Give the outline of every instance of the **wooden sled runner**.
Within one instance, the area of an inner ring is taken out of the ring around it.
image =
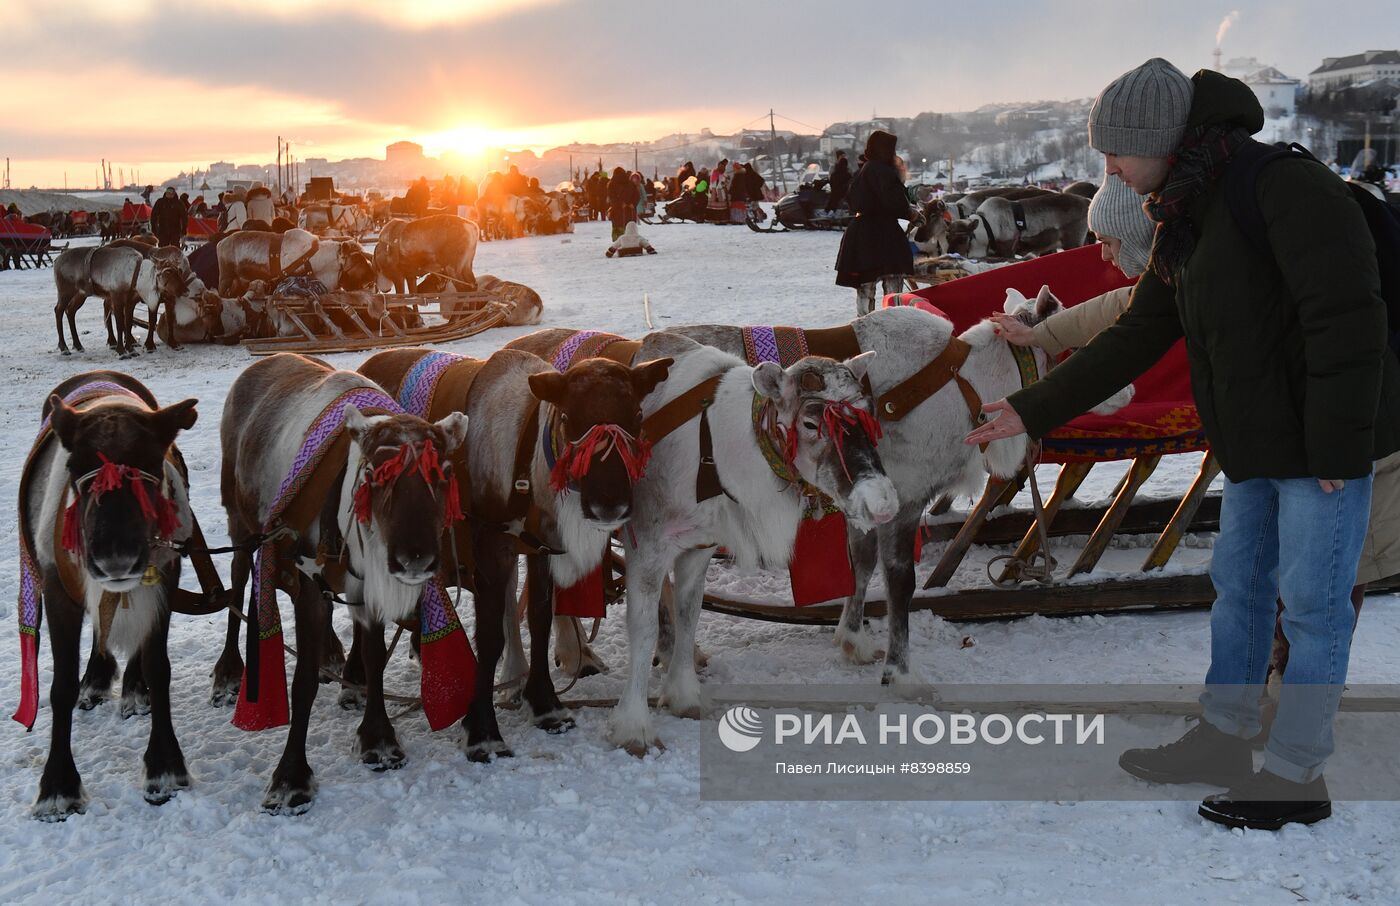
[[[401,295],[371,295],[369,304],[358,304],[345,298],[349,294],[330,294],[317,299],[301,297],[275,297],[268,300],[269,317],[279,317],[293,324],[301,335],[245,340],[242,345],[254,357],[284,352],[319,354],[368,350],[388,347],[428,345],[465,338],[505,323],[509,306],[493,292],[460,292],[420,293]]]

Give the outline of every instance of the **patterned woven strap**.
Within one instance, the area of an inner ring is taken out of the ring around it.
[[[428,352],[411,367],[405,376],[398,395],[398,403],[404,411],[422,418],[428,418],[434,391],[441,376],[447,368],[466,357],[444,352]]]
[[[741,328],[747,363],[754,366],[766,362],[775,362],[785,369],[809,354],[804,332],[800,328],[784,327],[753,326]]]

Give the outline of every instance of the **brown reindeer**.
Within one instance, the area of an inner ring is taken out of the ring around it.
[[[63,333],[63,321],[66,316],[75,351],[84,351],[76,330],[76,314],[90,294],[104,298],[104,309],[110,316],[108,323],[108,345],[115,349],[121,359],[137,354],[132,325],[136,303],[144,301],[148,313],[147,352],[155,349],[153,334],[161,304],[169,306],[191,287],[186,275],[190,267],[176,249],[174,259],[113,243],[108,246],[67,249],[54,262],[54,279],[58,297],[54,310],[60,353],[70,354]]]
[[[473,264],[480,233],[476,224],[454,215],[441,214],[422,218],[411,222],[393,220],[382,229],[374,253],[374,264],[380,276],[380,291],[417,292],[417,278],[430,273],[440,273],[454,280],[460,289],[470,290],[476,287]]]
[[[630,518],[632,485],[644,472],[647,446],[640,439],[640,401],[666,376],[671,360],[663,358],[629,367],[601,358],[583,359],[561,373],[539,357],[516,350],[500,350],[484,363],[426,350],[396,350],[377,355],[361,367],[412,408],[414,399],[424,401],[428,418],[460,406],[469,416],[467,441],[474,598],[480,667],[471,712],[467,715],[465,748],[472,761],[485,761],[512,754],[498,728],[492,695],[495,672],[505,644],[504,625],[512,616],[518,554],[527,550],[527,605],[532,651],[523,695],[539,727],[552,734],[574,726],[555,693],[547,664],[556,585],[561,588],[587,582],[601,566],[610,535]]]
[[[47,399],[41,430],[22,473],[18,511],[21,534],[20,623],[24,664],[19,721],[31,727],[37,710],[37,635],[41,613],[46,616],[54,660],[50,702],[53,712],[50,746],[32,815],[45,820],[61,820],[84,809],[85,797],[71,749],[72,711],[79,698],[79,640],[85,612],[94,620],[95,650],[106,660],[108,647],[127,652],[148,692],[152,726],[145,756],[144,797],[153,804],[162,804],[190,781],[173,728],[170,707],[169,606],[179,582],[181,562],[168,543],[188,539],[192,525],[185,468],[174,443],[177,433],[196,423],[195,399],[159,409],[149,391],[132,377],[114,372],[88,372],[61,383]]]
[[[264,673],[263,663],[280,663],[280,636],[271,584],[287,591],[295,601],[297,662],[291,697],[291,731],[262,805],[267,811],[296,814],[310,807],[316,789],[305,749],[310,710],[316,694],[326,612],[316,574],[352,604],[367,687],[365,713],[356,734],[361,761],[378,770],[399,767],[406,759],[383,705],[384,623],[427,616],[426,601],[438,586],[444,530],[454,516],[447,502],[456,499],[450,460],[466,435],[466,418],[458,413],[434,423],[406,414],[366,377],[299,356],[284,354],[261,360],[244,371],[230,389],[221,426],[223,457],[222,496],[234,542],[261,541],[257,562],[246,553],[235,558],[232,579],[237,601],[252,573],[254,589],[251,604],[259,630],[249,645],[250,660],[234,721],[245,730],[275,726],[287,720],[285,691],[277,687],[281,666]],[[458,683],[464,691],[470,689],[471,677],[434,674],[424,649],[424,705],[430,724],[440,729],[432,694]],[[445,640],[459,639],[470,662],[470,650],[453,614],[443,631]],[[296,531],[295,540],[269,540],[266,533],[282,527]],[[453,707],[448,725],[466,713],[465,694]]]
[[[306,231],[295,229],[280,234],[267,231],[253,231],[246,227],[230,234],[220,241],[216,249],[219,271],[218,294],[224,298],[234,298],[246,291],[249,281],[263,280],[275,285],[284,275],[310,273],[310,260],[318,251],[319,243],[316,237]]]

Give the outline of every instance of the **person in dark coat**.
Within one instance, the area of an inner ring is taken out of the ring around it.
[[[612,225],[612,238],[615,242],[622,234],[627,223],[637,219],[637,206],[640,200],[640,190],[622,166],[615,168],[608,182],[606,191],[608,215]]]
[[[1089,114],[1089,144],[1105,155],[1107,171],[1147,198],[1146,211],[1157,224],[1149,264],[1121,317],[1044,379],[984,409],[999,416],[966,437],[971,444],[1025,433],[1038,439],[1133,380],[1184,337],[1197,412],[1225,480],[1210,573],[1215,595],[1210,617],[1210,659],[1200,721],[1181,740],[1153,749],[1129,749],[1118,758],[1124,771],[1152,782],[1207,783],[1230,791],[1207,798],[1197,811],[1205,819],[1233,827],[1269,829],[1327,818],[1332,809],[1322,770],[1333,749],[1332,723],[1346,678],[1355,610],[1351,597],[1370,512],[1374,463],[1400,449],[1400,365],[1387,345],[1388,326],[1374,241],[1350,189],[1324,166],[1299,158],[1274,162],[1260,172],[1255,188],[1268,242],[1256,249],[1234,221],[1226,198],[1225,175],[1234,154],[1265,126],[1264,112],[1249,85],[1207,69],[1190,79],[1165,60],[1153,59],[1115,81],[1099,95]],[[1254,772],[1250,739],[1260,732],[1260,694],[1266,680],[1276,604],[1281,599],[1290,651],[1277,713],[1269,733],[1261,771]]]
[[[685,180],[698,174],[692,161],[686,161],[683,166],[678,169],[676,176],[676,186],[674,194],[669,197],[678,197],[682,189]]]
[[[161,247],[178,246],[186,226],[186,212],[173,187],[167,187],[162,196],[153,204],[150,223],[152,231],[157,238]]]
[[[837,150],[835,162],[832,167],[829,178],[829,196],[825,211],[831,212],[837,209],[845,200],[851,184],[852,179],[849,162],[844,150]]]
[[[855,288],[857,292],[857,314],[862,315],[874,310],[878,280],[885,295],[901,291],[904,276],[913,270],[912,252],[905,231],[897,221],[911,216],[909,204],[895,164],[896,135],[877,129],[868,138],[864,155],[866,161],[851,183],[848,199],[850,208],[856,216],[843,235],[835,267],[837,285]]]
[[[431,190],[425,177],[420,177],[420,179],[411,185],[405,194],[405,202],[407,206],[416,216],[421,217],[425,216],[430,203]]]

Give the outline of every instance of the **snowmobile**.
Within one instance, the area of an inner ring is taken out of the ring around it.
[[[702,193],[688,192],[658,208],[659,219],[643,217],[642,222],[666,224],[689,220],[698,223],[706,223],[707,195]]]
[[[814,230],[843,230],[854,217],[843,202],[831,211],[826,210],[830,197],[827,180],[819,179],[801,185],[797,190],[782,197],[775,205],[773,221],[769,226],[761,226],[757,219],[750,217],[748,221],[749,228],[757,232],[779,232],[803,229]]]

